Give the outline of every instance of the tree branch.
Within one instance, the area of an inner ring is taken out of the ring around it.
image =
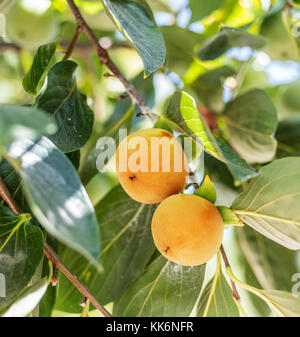
[[[78,279],[64,264],[61,260],[60,258],[50,246],[45,242],[45,248],[44,250],[45,254],[50,261],[65,275],[80,292],[85,298],[89,299],[92,304],[106,317],[112,317],[112,316],[96,299],[82,283]]]
[[[73,0],[67,0],[69,6],[73,13],[77,23],[78,27],[81,27],[84,32],[85,32],[96,51],[101,65],[105,64],[110,71],[122,82],[126,90],[133,102],[139,106],[142,112],[143,116],[148,116],[153,122],[154,118],[151,113],[151,109],[147,105],[143,98],[139,94],[136,90],[134,86],[125,78],[111,59],[108,54],[107,50],[102,47],[99,43],[97,38],[84,19],[81,14],[78,8],[75,4]]]
[[[233,296],[239,303],[241,299],[236,287],[235,283],[230,279],[231,284],[233,292]],[[225,266],[230,268],[231,269],[227,256],[224,249],[223,245],[221,245],[220,249]]]
[[[96,299],[82,283],[78,279],[64,264],[60,258],[52,248],[45,241],[44,246],[44,252],[47,257],[53,264],[57,268],[64,274],[79,291],[84,297],[88,298],[93,305],[106,317],[113,317]],[[22,211],[16,202],[12,197],[6,186],[0,177],[0,195],[13,212],[20,215],[24,213]]]
[[[71,42],[67,50],[63,59],[63,60],[67,60],[71,55],[73,53],[74,47],[75,47],[80,36],[83,30],[81,26],[77,26],[75,33]]]

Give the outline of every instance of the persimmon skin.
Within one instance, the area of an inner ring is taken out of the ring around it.
[[[178,264],[186,266],[196,266],[207,262],[216,254],[220,247],[222,242],[224,229],[222,217],[217,208],[210,202],[198,196],[185,194],[179,194],[168,197],[160,204],[153,215],[152,224],[152,233],[155,245],[162,255],[168,259]]]
[[[187,160],[185,154],[181,145],[171,133],[162,129],[155,128],[151,129],[140,130],[133,133],[126,137],[119,145],[116,152],[116,168],[120,184],[130,197],[141,203],[150,204],[158,203],[171,195],[176,194],[183,190],[187,182],[189,173]],[[146,141],[148,145],[147,158],[148,156],[148,168],[146,172],[140,170],[134,173],[130,168],[130,157],[138,148],[131,149],[128,145],[134,137],[140,137]],[[170,147],[170,168],[169,172],[164,172],[163,165],[164,151],[162,146],[159,151],[155,152],[152,159],[151,148],[151,140],[153,136],[160,140],[165,137],[174,142]],[[127,167],[124,171],[120,170],[120,159],[122,147],[127,149]],[[181,157],[180,171],[176,173],[174,159],[174,153]],[[156,173],[151,170],[151,161],[158,162],[159,167]],[[126,139],[127,145],[123,144]]]

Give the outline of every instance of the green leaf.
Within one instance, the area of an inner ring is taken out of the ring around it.
[[[201,295],[200,299],[198,303],[197,312],[197,316],[204,317],[239,317],[239,311],[237,306],[233,298],[232,294],[232,290],[224,276],[221,268],[221,264],[217,262],[217,269],[215,275],[207,284]]]
[[[257,175],[257,171],[247,164],[246,161],[241,158],[228,146],[220,140],[215,138],[197,108],[194,99],[185,92],[176,91],[170,100],[166,111],[163,116],[169,123],[178,128],[188,136],[192,137],[193,141],[196,142],[202,146],[206,152],[226,164],[231,172],[235,179],[235,183],[238,184]]]
[[[141,274],[153,253],[154,249],[154,245],[151,232],[151,226],[152,216],[156,207],[155,205],[147,205],[136,202],[127,195],[119,185],[112,190],[96,207],[96,211],[100,227],[102,251],[100,257],[101,267],[98,271],[85,260],[70,250],[66,250],[63,256],[63,260],[68,266],[88,288],[99,301],[104,305],[119,298],[130,283],[136,279]],[[57,296],[56,308],[63,311],[72,312],[78,312],[82,309],[78,305],[81,296],[76,289],[70,288],[69,281],[61,275],[59,281],[59,290]]]
[[[237,186],[246,181],[258,175],[259,171],[256,170],[252,167],[243,159],[230,147],[219,139],[216,139],[219,149],[229,170],[232,174],[234,178],[234,185]]]
[[[290,291],[293,285],[292,278],[293,274],[297,271],[296,256],[296,252],[290,250],[265,237],[246,225],[245,227],[238,230],[236,230],[237,239],[241,250],[262,288],[267,289],[274,289]]]
[[[218,209],[222,217],[224,226],[226,228],[228,228],[232,226],[243,226],[243,224],[239,219],[235,213],[229,208],[225,206],[217,206]]]
[[[246,190],[237,197],[232,204],[232,208],[239,217],[241,221],[250,226],[267,237],[290,249],[300,249],[300,210],[299,206],[300,198],[300,158],[296,157],[290,157],[277,160],[263,167],[260,175],[252,180]]]
[[[42,232],[38,227],[31,225],[28,221],[28,214],[20,215],[16,215],[8,208],[4,206],[0,206],[0,273],[4,275],[5,279],[5,288],[6,297],[0,297],[0,312],[4,310],[24,291],[43,258],[43,252],[44,240]]]
[[[246,283],[256,288],[263,288],[259,282],[255,274],[247,260],[242,247],[242,242],[240,242],[238,233],[248,226],[242,228],[234,228],[233,234],[231,240],[229,244],[230,250],[230,260],[234,268],[236,274]],[[268,304],[256,295],[248,291],[239,288],[243,303],[247,302],[252,312],[252,316],[258,317],[269,317],[271,313],[271,310]]]
[[[212,0],[208,1],[204,0],[190,0],[189,3],[189,8],[190,6],[192,12],[191,19],[190,21],[193,22],[198,21],[204,18],[209,15],[214,11],[221,7],[225,2],[225,0]]]
[[[279,122],[275,137],[278,143],[276,157],[280,158],[288,156],[300,156],[300,116],[296,115],[297,116],[292,116],[284,119]]]
[[[260,290],[260,292],[264,294],[272,305],[277,315],[287,317],[299,317],[300,315],[300,299],[299,297],[295,297],[290,293],[284,291],[274,290]]]
[[[119,301],[115,302],[113,316],[124,316],[137,317],[141,316],[160,317],[188,317],[191,313],[203,284],[205,269],[205,264],[197,267],[189,267],[181,266],[167,260],[162,255],[148,266],[144,273],[133,283],[129,286]]]
[[[53,133],[56,131],[56,126],[52,118],[48,116],[41,110],[37,110],[33,108],[29,107],[20,106],[14,105],[0,105],[0,149],[4,146],[9,144],[13,140],[28,136],[45,135]]]
[[[35,141],[24,139],[14,142],[9,149],[9,155],[14,158],[18,159],[22,162],[19,170],[23,183],[28,203],[37,219],[46,230],[61,241],[79,252],[96,264],[98,263],[99,251],[99,231],[94,210],[85,190],[81,184],[76,171],[73,166],[63,153],[60,152],[51,141],[44,137]]]
[[[206,42],[197,52],[197,57],[204,61],[216,59],[230,49],[234,47],[241,47],[248,46],[253,49],[257,49],[262,47],[265,45],[265,41],[262,37],[255,35],[249,33],[241,29],[229,27],[223,27],[217,34]]]
[[[270,99],[263,90],[256,89],[248,92],[238,97],[226,106],[224,119],[230,135],[230,144],[240,155],[242,157],[250,163],[263,163],[271,161],[275,155],[277,143],[273,136],[277,126],[277,113],[275,107]]]
[[[69,60],[65,60],[54,65],[48,72],[47,85],[46,89],[38,97],[35,104],[38,108],[42,108],[50,114],[54,116],[58,126],[58,131],[53,135],[50,138],[62,152],[67,152],[74,151],[82,147],[90,137],[92,131],[94,120],[94,116],[93,112],[86,103],[86,97],[78,91],[76,83],[75,72],[78,65],[74,62]]]
[[[25,200],[24,194],[22,188],[22,182],[20,177],[15,170],[6,160],[2,160],[0,163],[0,176],[3,182],[4,182],[10,193],[19,206],[23,212],[30,212],[26,203]],[[0,200],[2,200],[1,196]]]
[[[3,317],[25,317],[32,312],[39,303],[45,293],[47,289],[47,279],[46,277],[41,280],[35,283],[31,286],[26,289],[8,309],[8,310],[1,315]]]
[[[191,31],[191,30],[172,25],[173,26],[161,26],[160,30],[162,33],[164,38],[167,51],[166,60],[166,67],[171,71],[175,72],[180,75],[184,75],[185,72],[190,65],[193,61],[195,57],[195,52],[194,50],[196,46],[204,41],[206,37],[205,36]]]
[[[80,150],[74,150],[76,151],[71,151],[73,152],[66,153],[66,155],[73,165],[76,170],[78,170],[78,169],[80,165],[80,161],[81,155]]]
[[[49,65],[55,54],[56,48],[56,43],[49,43],[39,47],[34,57],[33,63],[30,70],[25,76],[23,80],[23,87],[27,92],[32,94],[36,94],[38,84]]]
[[[126,129],[128,134],[130,132],[134,115],[134,110],[131,104],[130,100],[122,100],[117,105],[115,110],[112,116],[107,123],[106,122],[103,128],[103,132],[99,134],[98,139],[105,137],[113,137],[117,147],[121,140],[119,137],[119,129]],[[100,155],[102,146],[101,141],[98,143],[94,142],[91,150],[88,154],[84,161],[83,167],[80,171],[80,176],[83,183],[85,185],[103,168],[97,161],[98,156]],[[110,156],[108,159],[112,158]]]
[[[202,183],[194,192],[194,194],[205,199],[206,199],[212,203],[214,203],[216,202],[217,196],[216,190],[213,183],[210,179],[208,175],[206,175]]]
[[[230,68],[226,66],[220,67],[206,72],[197,78],[191,85],[197,95],[202,103],[208,108],[217,113],[221,113],[223,110],[225,105],[223,99],[223,84],[226,78],[234,75],[235,71]]]
[[[107,12],[119,30],[128,40],[134,47],[140,55],[144,64],[145,72],[147,76],[162,66],[165,61],[166,53],[163,37],[155,23],[152,12],[146,1],[142,0],[138,0],[134,1],[130,0],[101,0]]]

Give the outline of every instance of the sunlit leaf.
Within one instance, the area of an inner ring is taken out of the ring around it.
[[[18,169],[21,176],[26,194],[26,198],[34,214],[47,231],[61,241],[79,252],[85,256],[91,261],[97,264],[99,255],[99,231],[94,210],[86,192],[80,182],[77,174],[71,162],[56,147],[51,141],[44,137],[35,141],[24,139],[14,142],[9,149],[10,156],[21,161],[21,165]]]
[[[56,43],[50,43],[39,47],[37,52],[34,57],[33,63],[29,72],[25,76],[23,80],[23,86],[26,91],[32,94],[36,94],[38,84],[49,65],[55,53],[56,49]]]
[[[290,249],[300,249],[300,208],[298,207],[300,200],[300,158],[289,157],[274,161],[262,168],[260,176],[254,178],[244,192],[239,195],[233,202],[232,207],[235,212],[243,222],[267,237]]]
[[[150,74],[159,68],[165,62],[166,52],[163,37],[155,23],[151,9],[145,0],[131,1],[133,0],[101,0],[107,12],[119,30],[134,46],[140,55],[143,61],[146,75]]]

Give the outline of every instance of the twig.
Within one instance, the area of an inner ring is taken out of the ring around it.
[[[0,176],[0,195],[5,202],[13,212],[20,215],[23,214],[22,210],[20,208],[13,198],[12,197],[6,186]]]
[[[231,278],[230,280],[233,292],[233,296],[239,303],[241,299],[236,287],[235,283],[234,283]],[[230,268],[231,269],[227,256],[224,249],[223,245],[221,245],[220,249],[225,266]]]
[[[81,27],[88,37],[91,43],[94,47],[97,52],[98,57],[101,65],[104,64],[123,84],[126,90],[133,102],[139,106],[144,116],[148,116],[152,121],[154,118],[151,113],[151,109],[147,105],[143,98],[139,94],[136,90],[134,86],[125,78],[114,63],[109,56],[107,52],[99,43],[97,38],[84,19],[81,14],[78,8],[75,4],[73,0],[67,0],[69,6],[73,13],[77,23],[78,27]]]
[[[45,242],[44,245],[44,252],[48,259],[52,262],[53,266],[54,266],[60,270],[72,283],[80,292],[83,296],[88,298],[93,305],[106,317],[110,317],[112,316],[96,299],[82,283],[78,279],[64,264],[54,250]],[[12,197],[6,186],[0,177],[0,195],[13,212],[20,215],[24,213],[22,211],[16,202]]]
[[[80,36],[83,30],[81,25],[80,27],[79,24],[76,29],[75,33],[71,42],[67,50],[63,59],[63,60],[67,60],[71,55],[73,53],[74,47],[75,47]]]
[[[91,303],[106,317],[112,317],[112,316],[96,299],[84,285],[78,279],[64,264],[54,250],[45,242],[45,247],[44,252],[48,259],[52,261],[52,263],[56,265],[56,266],[72,283],[80,292],[83,296],[90,300]]]

